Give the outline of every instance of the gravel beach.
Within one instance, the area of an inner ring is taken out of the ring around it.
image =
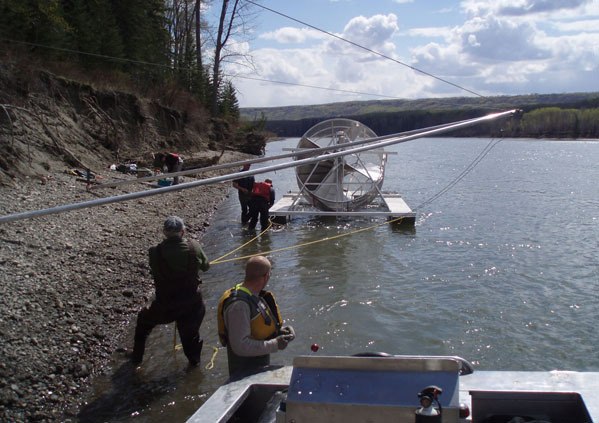
[[[194,188],[133,200],[0,224],[0,393],[0,421],[22,422],[29,421],[76,421],[81,401],[88,389],[91,376],[102,372],[112,353],[131,343],[126,330],[140,308],[153,294],[153,285],[147,261],[147,249],[162,239],[161,226],[166,216],[176,214],[185,220],[189,237],[200,241],[215,211],[230,191],[229,183]],[[150,188],[137,183],[89,192],[77,177],[63,172],[56,172],[43,179],[28,178],[14,186],[0,186],[0,211],[2,215],[85,201]],[[241,153],[227,152],[220,162],[236,161],[249,157]],[[107,173],[107,177],[136,178],[131,175]]]

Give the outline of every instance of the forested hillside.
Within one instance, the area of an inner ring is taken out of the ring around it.
[[[228,2],[222,2],[222,19],[216,27],[209,25],[201,14],[202,0],[166,1],[162,0],[116,1],[5,0],[0,3],[0,139],[1,143],[0,184],[17,176],[21,169],[42,169],[47,166],[30,151],[38,143],[45,154],[54,154],[56,160],[71,164],[77,161],[72,153],[68,155],[69,145],[83,155],[86,147],[96,156],[118,160],[129,154],[143,155],[160,148],[191,154],[209,148],[214,150],[235,149],[254,154],[261,153],[266,138],[258,124],[241,122],[234,86],[222,73],[221,65],[228,55],[228,33],[242,30],[244,13]],[[107,149],[98,154],[98,148]]]
[[[76,66],[80,66],[96,75],[102,72],[104,81],[96,79],[95,83],[112,81],[122,86],[147,92],[158,85],[170,84],[193,94],[197,100],[211,110],[212,115],[234,115],[238,113],[234,91],[220,73],[221,57],[226,50],[226,41],[213,36],[200,15],[201,1],[166,2],[162,0],[147,0],[142,2],[99,0],[91,1],[66,1],[52,0],[24,2],[20,0],[4,0],[0,6],[0,45],[3,51],[18,55],[25,53],[63,63],[65,72]],[[230,26],[236,17],[232,15],[222,23],[223,28]],[[216,41],[207,44],[203,37]]]
[[[484,97],[478,98],[446,98],[411,100],[392,100],[336,103],[324,105],[283,107],[277,108],[250,108],[241,110],[242,118],[253,119],[260,117],[266,118],[266,129],[284,137],[299,137],[315,124],[325,119],[340,117],[358,120],[371,128],[379,135],[401,132],[485,115],[490,113],[512,109],[520,109],[524,112],[520,119],[484,124],[450,133],[455,136],[491,136],[549,138],[599,138],[599,93],[571,93],[565,94]]]

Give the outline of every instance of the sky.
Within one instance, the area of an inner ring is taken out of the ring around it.
[[[233,39],[230,46],[251,60],[251,64],[240,56],[228,58],[224,70],[236,88],[240,107],[270,107],[323,104],[347,101],[512,95],[599,91],[599,0],[319,0],[251,0],[265,7],[253,6],[255,12],[248,37]]]

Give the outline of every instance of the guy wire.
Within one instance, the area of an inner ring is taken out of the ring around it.
[[[450,190],[452,188],[458,183],[479,164],[486,155],[502,140],[500,139],[491,139],[487,145],[471,163],[452,181],[448,184],[442,189],[434,195],[425,201],[415,208],[415,210],[418,210],[434,201]]]

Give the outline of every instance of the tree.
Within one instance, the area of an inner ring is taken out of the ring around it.
[[[239,118],[239,107],[238,100],[236,96],[236,91],[233,85],[230,81],[227,81],[223,90],[220,96],[219,107],[220,116],[224,118],[233,118],[236,122]]]
[[[197,69],[203,69],[202,55],[201,48],[202,45],[201,40],[202,40],[201,33],[201,0],[196,0],[195,3],[194,14],[195,12],[195,23],[196,45],[196,63]]]
[[[165,5],[163,0],[111,0],[113,7],[113,11],[123,42],[124,56],[131,60],[168,66],[168,53],[169,35],[166,28]],[[157,67],[140,66],[130,63],[130,72],[145,75],[149,77],[154,77],[156,73],[161,74]]]
[[[215,39],[213,63],[212,82],[213,86],[212,88],[211,111],[214,116],[218,111],[218,101],[221,90],[222,80],[221,75],[223,62],[226,58],[240,55],[239,53],[227,48],[227,47],[233,36],[247,37],[250,32],[250,26],[252,19],[251,3],[244,2],[243,0],[223,0],[221,10],[218,26]],[[244,56],[244,58],[250,60],[249,56]]]
[[[68,42],[67,34],[71,29],[65,20],[60,0],[32,0],[28,1],[18,0],[5,0],[0,3],[0,36],[8,39],[58,47],[69,47]]]
[[[70,33],[72,48],[82,52],[119,58],[123,58],[123,45],[110,0],[98,0],[91,2],[83,0],[73,0],[64,4],[64,12],[65,18],[73,29]],[[105,67],[114,66],[114,62],[110,62],[90,55],[80,55],[80,61],[85,64]]]
[[[207,4],[207,0],[171,0],[166,2],[166,15],[167,29],[169,36],[169,60],[174,71],[179,84],[195,94],[201,101],[206,101],[206,73],[203,65],[202,50],[202,31],[205,30],[206,24],[202,22],[201,15],[202,8]]]

